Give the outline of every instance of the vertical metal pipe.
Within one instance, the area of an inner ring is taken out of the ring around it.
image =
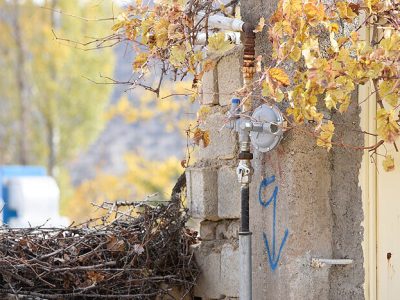
[[[249,228],[249,184],[243,184],[241,187],[241,227],[240,232],[247,233],[250,231]]]
[[[250,161],[254,157],[250,151],[250,141],[249,132],[242,130],[239,135],[240,147],[238,173],[243,176],[239,176],[239,181],[241,184],[241,226],[239,234],[239,244],[240,266],[240,273],[239,277],[240,281],[240,300],[252,300],[252,263],[251,240],[251,236],[249,220],[249,185],[251,181],[252,173],[252,169]]]
[[[247,183],[241,185],[241,226],[239,234],[239,244],[240,266],[240,291],[239,295],[241,300],[252,300],[252,261],[251,238],[251,234],[249,224],[249,184]]]
[[[245,130],[239,130],[239,137],[240,148],[239,159],[239,163],[238,170],[243,169],[248,170],[247,181],[239,178],[241,184],[241,230],[239,234],[240,275],[240,293],[239,291],[240,300],[252,300],[252,261],[251,238],[251,234],[249,224],[249,183],[251,182],[252,170],[250,161],[254,157],[250,151],[250,140],[249,131]],[[243,75],[244,87],[250,92],[253,88],[253,79],[255,72],[255,34],[252,27],[248,24],[244,23],[242,27],[243,31],[244,54],[243,55],[243,67],[242,71]],[[251,111],[252,105],[251,92],[249,96],[242,106],[242,113],[245,114]]]
[[[251,246],[251,232],[239,232],[239,244],[240,266],[240,285],[239,300],[252,300],[252,259],[251,255],[252,251]]]

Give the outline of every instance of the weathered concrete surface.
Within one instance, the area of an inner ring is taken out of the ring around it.
[[[310,139],[304,134],[289,133],[285,138],[280,149],[266,155],[258,155],[253,162],[255,169],[255,176],[251,192],[251,226],[253,230],[253,250],[255,255],[253,263],[253,294],[255,299],[363,299],[363,289],[362,284],[364,280],[361,223],[363,214],[361,200],[361,192],[358,186],[358,176],[361,160],[361,153],[337,148],[330,153],[316,147],[314,139]],[[272,272],[262,234],[265,230],[271,244],[273,223],[273,205],[262,209],[257,202],[259,185],[262,177],[276,175],[276,181],[266,189],[267,195],[271,195],[273,186],[277,185],[279,189],[276,211],[276,251],[278,251],[285,229],[289,229],[289,235],[282,251],[278,266]],[[277,1],[250,0],[241,2],[242,17],[245,21],[256,24],[262,15],[267,21],[276,8]],[[314,269],[309,266],[312,257],[333,258],[355,258],[355,266]],[[256,55],[263,55],[263,62],[269,64],[271,49],[266,30],[256,37]],[[358,111],[353,108],[352,113],[334,117],[339,123],[354,124],[354,129],[359,129]],[[338,127],[335,138],[343,134],[349,144],[363,144],[359,133],[348,133],[349,129]],[[285,65],[288,74],[293,66]]]
[[[260,154],[254,159],[255,175],[251,188],[250,217],[253,234],[253,299],[328,299],[329,291],[329,273],[327,269],[313,269],[310,265],[312,257],[332,257],[331,242],[331,213],[329,201],[330,197],[330,181],[331,181],[329,156],[326,150],[316,147],[314,139],[308,138],[296,132],[291,132],[286,137],[278,150],[266,155]],[[275,218],[275,251],[273,246],[274,200],[266,207],[259,203],[268,201],[271,197],[275,188],[277,188]],[[275,181],[259,193],[262,179],[275,175]],[[280,259],[277,258],[286,228],[289,233],[286,242],[283,246]],[[264,235],[268,238],[270,251],[267,251]],[[270,255],[272,259],[272,264],[269,260]]]
[[[224,286],[224,290],[229,291],[229,293],[224,294],[230,297],[237,297],[239,294],[239,282],[238,278],[239,270],[239,250],[237,244],[226,243],[222,246],[221,253],[221,282]]]
[[[225,112],[226,114],[227,109],[222,109],[218,107],[212,107],[210,114],[206,118],[203,125],[201,123],[201,130],[209,130],[210,140],[210,144],[207,146],[209,147],[197,149],[196,154],[198,160],[227,160],[234,159],[236,155],[237,147],[237,140],[236,135],[233,131],[223,127],[225,123],[226,119]]]
[[[240,193],[237,192],[240,190],[240,184],[238,181],[236,173],[236,168],[228,166],[222,166],[218,171],[218,216],[223,219],[227,219],[240,218]]]
[[[200,222],[200,237],[202,241],[206,241],[215,240],[216,238],[216,233],[218,222],[211,221],[207,220],[204,220]]]
[[[332,257],[331,231],[332,225],[330,198],[331,177],[329,155],[326,150],[318,148],[315,144],[315,140],[301,133],[292,131],[286,134],[285,138],[277,150],[265,155],[258,153],[253,161],[255,174],[251,189],[250,217],[253,234],[253,299],[329,299],[329,269],[313,269],[310,264],[313,257]],[[257,24],[260,17],[264,17],[267,21],[276,8],[277,1],[250,0],[242,2],[242,15],[245,22]],[[266,30],[256,36],[256,55],[262,55],[264,64],[271,60],[271,49]],[[269,201],[275,187],[279,188],[276,199],[275,222],[275,246],[273,241],[274,237],[274,205],[273,200],[266,208],[260,204],[259,191],[262,179],[275,175],[275,182],[266,187],[261,196],[262,201]],[[279,250],[287,228],[289,232],[278,261]],[[267,237],[270,250],[268,253],[263,234]],[[270,254],[272,262],[268,260]]]
[[[217,68],[205,73],[202,79],[202,84],[201,91],[202,91],[200,99],[201,104],[206,105],[216,105],[219,103],[219,99],[218,94],[219,96],[218,87],[218,81]]]
[[[192,217],[206,220],[233,219],[238,219],[240,216],[240,194],[237,193],[240,189],[240,185],[237,180],[235,168],[226,165],[219,168],[217,166],[203,167],[192,167],[187,169],[186,176],[188,188],[187,193],[187,204]]]
[[[240,220],[238,219],[233,219],[229,220],[223,220],[218,222],[216,229],[216,238],[217,240],[226,239],[238,239],[238,236],[240,224]]]
[[[218,82],[219,101],[219,105],[223,106],[230,105],[232,97],[235,97],[235,92],[243,86],[242,74],[241,70],[242,62],[242,47],[237,47],[236,51],[229,55],[222,57],[217,66]]]
[[[218,220],[218,207],[217,192],[218,188],[217,183],[217,169],[212,167],[208,168],[191,168],[186,170],[187,190],[187,204],[192,217],[208,220]]]
[[[195,256],[196,261],[202,273],[197,282],[194,292],[194,296],[203,298],[208,299],[218,299],[227,292],[220,285],[221,272],[220,271],[221,260],[220,249],[213,248],[213,244],[207,245],[204,241],[202,243],[193,248]]]
[[[363,290],[364,276],[362,243],[363,239],[363,227],[360,225],[363,220],[363,213],[361,191],[358,180],[358,176],[361,165],[362,151],[355,151],[350,149],[338,148],[333,148],[331,160],[332,170],[331,205],[333,219],[332,238],[333,257],[338,258],[349,258],[354,260],[354,264],[346,267],[341,267],[337,266],[330,269],[330,299],[364,299],[364,288]],[[335,136],[347,144],[362,146],[364,141],[359,124],[359,108],[357,104],[357,100],[353,98],[353,104],[349,107],[349,111],[342,115],[338,113],[333,117],[336,124],[346,124],[346,126],[336,125]]]
[[[238,239],[239,226],[240,224],[239,219],[223,219],[218,221],[214,221],[204,220],[200,222],[200,238],[202,241],[221,240],[226,240],[231,239],[233,240]]]
[[[238,279],[239,265],[238,246],[237,241],[215,241],[211,242],[203,242],[195,247],[193,247],[196,260],[200,268],[208,276],[200,276],[200,277],[194,291],[194,296],[204,299],[228,299],[238,297]]]

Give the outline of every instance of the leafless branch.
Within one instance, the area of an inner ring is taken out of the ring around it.
[[[151,299],[169,294],[172,286],[181,287],[184,293],[189,293],[198,276],[199,271],[193,259],[193,255],[189,248],[196,240],[196,234],[185,227],[188,216],[185,209],[181,207],[180,203],[185,182],[180,179],[172,194],[171,201],[161,204],[149,205],[153,195],[141,201],[119,201],[115,203],[104,203],[98,207],[104,210],[105,214],[80,226],[61,228],[46,228],[42,227],[24,228],[17,228],[0,227],[0,293],[12,294],[19,298],[70,299],[104,298],[115,299]],[[118,218],[111,218],[115,212]]]

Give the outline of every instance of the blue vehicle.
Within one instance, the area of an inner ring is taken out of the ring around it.
[[[68,220],[59,215],[59,209],[60,191],[56,182],[52,177],[48,176],[45,168],[37,166],[0,166],[0,180],[1,184],[0,195],[0,206],[1,210],[0,219],[1,223],[9,225],[11,227],[26,227],[43,225],[48,226],[64,226],[68,225]]]

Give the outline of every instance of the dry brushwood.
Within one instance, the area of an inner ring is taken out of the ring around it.
[[[62,229],[41,227],[12,229],[7,227],[0,227],[0,293],[13,295],[17,298],[42,299],[91,299],[95,298],[124,299],[176,299],[169,295],[172,287],[179,287],[184,295],[189,293],[194,284],[199,272],[188,246],[196,242],[196,233],[189,231],[185,226],[188,216],[186,210],[180,207],[181,193],[185,182],[182,176],[173,190],[172,200],[163,204],[151,205],[147,202],[136,203],[130,202],[104,203],[98,207],[107,210],[103,217],[83,224]]]

